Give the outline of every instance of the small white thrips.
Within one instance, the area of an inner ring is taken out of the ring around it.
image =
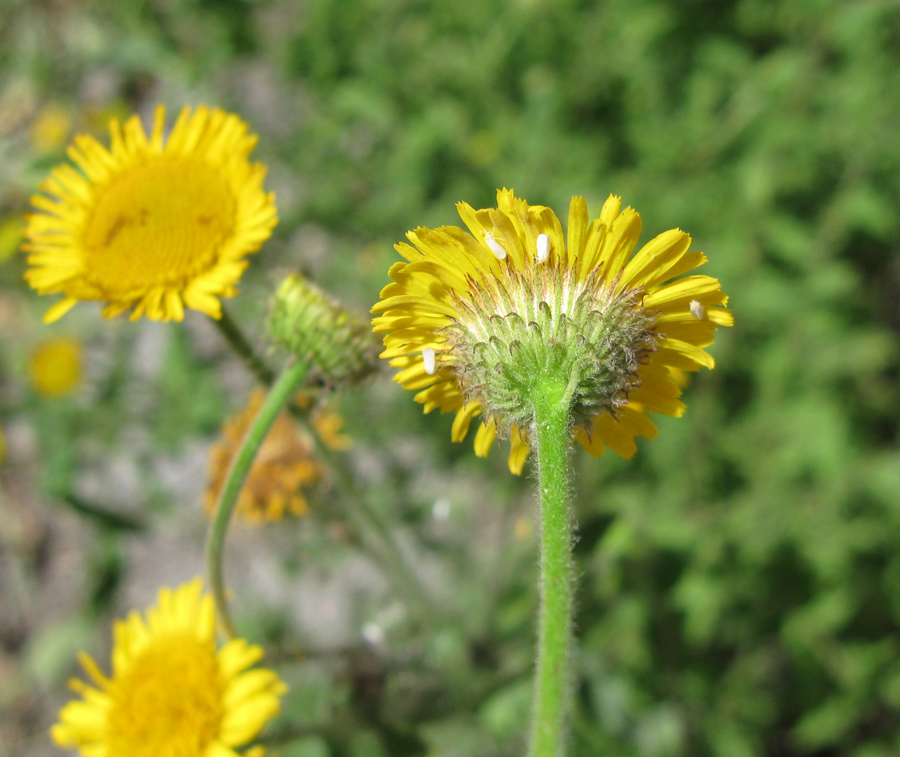
[[[498,259],[501,260],[505,259],[507,254],[505,249],[498,243],[491,232],[485,234],[485,241],[487,245]]]
[[[542,233],[538,235],[536,242],[537,258],[538,264],[542,264],[548,260],[549,256],[549,239],[547,234]]]
[[[700,301],[696,300],[692,300],[690,303],[690,312],[693,316],[699,320],[704,320],[706,317],[706,309]]]
[[[423,348],[422,353],[425,372],[429,375],[434,375],[436,368],[436,356],[433,348]]]

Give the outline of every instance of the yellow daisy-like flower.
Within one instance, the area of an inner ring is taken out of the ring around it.
[[[100,300],[108,303],[102,314],[111,318],[133,307],[130,319],[182,320],[185,305],[217,318],[221,315],[220,298],[232,296],[247,264],[246,255],[257,250],[269,236],[278,219],[273,195],[262,190],[266,168],[247,159],[257,141],[241,118],[214,108],[183,109],[169,135],[164,139],[165,109],[159,106],[149,138],[136,115],[123,125],[112,119],[109,150],[90,136],[77,135],[67,153],[80,171],[68,163],[56,167],[31,201],[38,212],[29,215],[25,249],[29,251],[27,281],[39,294],[62,293],[64,298],[48,310],[44,320],[53,323],[80,300]]]
[[[280,698],[287,689],[276,673],[265,669],[250,669],[263,655],[262,649],[237,638],[217,649],[215,634],[215,613],[212,597],[202,594],[201,580],[196,579],[173,590],[164,587],[159,593],[157,606],[150,608],[143,618],[137,611],[115,623],[111,676],[104,675],[92,658],[83,653],[79,659],[95,685],[75,679],[69,685],[83,697],[64,706],[52,731],[53,740],[61,747],[77,748],[84,757],[240,757],[237,749],[257,736],[261,729],[280,710]],[[264,749],[255,747],[243,752],[244,757],[262,757]]]
[[[296,516],[306,515],[310,508],[304,492],[323,476],[324,469],[315,456],[313,442],[298,426],[286,410],[276,419],[260,448],[240,493],[236,507],[236,514],[249,524],[280,521],[286,512]],[[245,435],[264,402],[267,393],[261,389],[255,389],[251,394],[247,407],[224,424],[221,441],[211,447],[208,463],[209,483],[204,496],[205,509],[209,516],[213,514],[233,460],[240,449]],[[340,432],[344,420],[338,413],[323,410],[313,413],[312,421],[324,442],[334,450],[343,450],[350,446],[350,440]],[[298,405],[309,406],[309,398],[301,396]]]
[[[18,251],[22,239],[24,227],[23,219],[20,217],[9,217],[0,221],[0,263],[4,262],[13,256],[13,254]]]
[[[32,386],[38,394],[49,397],[57,397],[67,394],[77,387],[82,377],[83,348],[80,341],[73,338],[60,336],[46,340],[39,344],[32,354],[29,361],[29,376]]]
[[[665,231],[633,254],[641,229],[640,217],[631,207],[621,211],[621,197],[610,196],[593,222],[582,197],[572,198],[566,235],[557,216],[547,207],[528,204],[509,190],[500,190],[497,208],[476,210],[464,202],[456,206],[468,232],[456,227],[419,228],[406,235],[412,244],[400,243],[396,248],[406,261],[394,264],[389,273],[394,282],[386,287],[373,310],[375,331],[385,333],[383,357],[400,370],[394,380],[415,394],[425,411],[455,412],[451,438],[462,441],[475,417],[485,414],[475,439],[476,454],[486,457],[498,433],[509,434],[512,446],[508,467],[520,474],[528,453],[528,374],[555,373],[569,379],[574,437],[592,454],[599,457],[607,446],[628,459],[636,452],[636,436],[655,438],[657,431],[646,410],[678,417],[684,413],[678,372],[714,367],[713,358],[702,349],[711,344],[717,325],[732,326],[733,319],[718,280],[704,275],[684,275],[707,261],[702,252],[689,252],[691,237],[679,229]]]
[[[30,140],[32,148],[39,153],[45,153],[55,151],[62,147],[70,133],[73,122],[73,117],[70,109],[60,103],[51,102],[42,107],[36,115],[30,127]]]

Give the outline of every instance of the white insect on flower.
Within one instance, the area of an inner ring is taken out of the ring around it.
[[[485,234],[485,242],[494,254],[499,260],[505,259],[507,255],[506,251],[503,247],[494,237],[492,233],[489,232]]]
[[[422,351],[422,356],[425,370],[428,375],[434,375],[436,368],[436,359],[435,350],[432,348],[424,348]]]
[[[704,320],[707,316],[706,309],[700,301],[696,300],[691,300],[689,307],[692,315],[699,320]]]
[[[543,264],[549,259],[549,238],[547,234],[542,233],[537,236],[536,245],[538,264]]]

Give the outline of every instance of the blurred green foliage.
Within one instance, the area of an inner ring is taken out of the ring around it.
[[[279,266],[300,267],[362,313],[374,302],[394,256],[390,248],[409,227],[455,223],[454,201],[488,206],[501,185],[564,216],[570,194],[585,194],[594,213],[611,191],[642,212],[649,236],[676,225],[689,230],[731,299],[737,325],[711,348],[720,365],[687,389],[688,415],[659,421],[661,434],[631,461],[577,455],[580,683],[571,755],[888,757],[900,753],[900,172],[900,6],[893,0],[604,0],[458,0],[452,3],[411,0],[146,0],[134,3],[3,0],[0,12],[0,89],[70,104],[78,127],[102,133],[90,109],[147,112],[154,103],[215,103],[240,112],[261,136],[257,156],[269,165],[283,221],[254,263],[234,307],[250,322],[259,316]],[[534,545],[510,535],[516,514],[530,516],[529,483],[504,475],[504,452],[476,461],[469,445],[450,445],[448,417],[422,417],[408,394],[383,381],[343,398],[360,459],[367,461],[374,504],[425,551],[452,566],[453,585],[440,593],[449,621],[386,641],[386,653],[354,650],[343,659],[310,660],[283,673],[293,688],[271,751],[283,757],[517,756],[528,715],[534,595]],[[50,428],[118,444],[125,429],[145,424],[163,452],[212,434],[226,406],[222,353],[194,355],[183,333],[166,329],[164,366],[152,380],[109,367],[106,389],[78,409],[42,404],[5,391],[2,416],[33,416],[44,445],[51,492],[59,496],[85,456]],[[14,172],[10,158],[23,126],[14,123],[4,142],[0,212],[18,214],[49,161],[45,156]],[[105,533],[145,523],[82,503],[81,514]],[[107,536],[106,559],[96,558],[93,598],[100,599],[121,556]],[[2,284],[37,312],[46,305],[23,291],[19,261],[6,264]],[[507,527],[497,560],[483,553],[498,546],[478,533],[486,510]],[[317,549],[335,556],[325,527],[291,570],[313,570]],[[449,496],[454,516],[437,535],[431,532],[430,501]],[[90,311],[71,326],[96,343],[105,328]],[[116,350],[134,349],[137,327],[116,323]],[[279,638],[279,621],[256,620],[259,632]],[[15,374],[16,345],[4,345],[6,372]],[[285,528],[284,544],[301,538],[302,524]]]

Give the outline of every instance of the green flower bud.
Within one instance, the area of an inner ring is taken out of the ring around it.
[[[311,374],[330,384],[361,382],[377,368],[377,345],[365,321],[349,313],[317,287],[298,274],[292,274],[285,278],[272,299],[268,327],[270,336],[299,359],[311,365]]]

